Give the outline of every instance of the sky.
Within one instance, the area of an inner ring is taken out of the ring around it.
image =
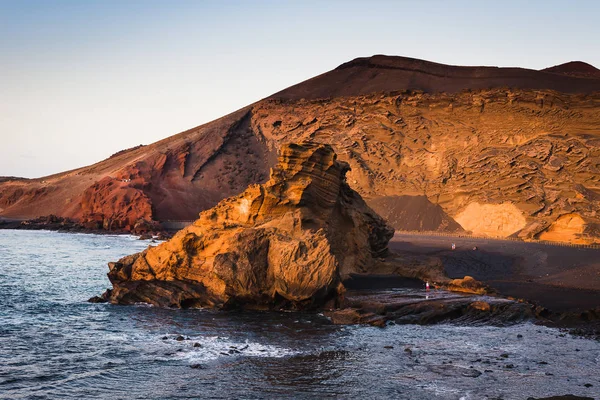
[[[516,66],[539,69],[578,59],[600,67],[600,1],[498,1],[425,0],[403,1],[307,1],[184,1],[0,0],[0,176],[40,177],[94,163],[122,149],[153,142],[210,121],[234,111],[292,85],[332,69],[351,59],[379,54],[398,55],[457,65]]]

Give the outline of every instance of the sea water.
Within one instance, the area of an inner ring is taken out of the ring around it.
[[[600,398],[600,343],[529,323],[507,327],[440,325],[392,325],[382,328],[363,326],[336,326],[319,313],[235,312],[164,309],[144,305],[126,306],[86,303],[87,299],[109,288],[107,263],[155,244],[129,236],[73,234],[42,231],[0,230],[0,399],[136,399],[229,398],[250,399],[283,398],[454,399],[521,399],[568,394]]]

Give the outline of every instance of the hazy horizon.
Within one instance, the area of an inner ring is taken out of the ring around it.
[[[317,2],[193,2],[126,1],[80,2],[66,1],[0,1],[0,135],[3,151],[0,160],[0,176],[41,177],[97,162],[120,150],[141,144],[148,144],[220,117],[297,83],[330,70],[351,59],[379,54],[397,55],[456,65],[511,66],[540,69],[579,59],[600,68],[600,54],[597,50],[600,31],[595,20],[600,13],[600,4],[589,0],[567,5],[558,1],[483,3],[473,1],[377,2],[332,1],[324,4]]]

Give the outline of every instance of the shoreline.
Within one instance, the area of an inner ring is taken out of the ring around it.
[[[496,290],[499,295],[509,298],[519,298],[548,309],[554,312],[569,313],[579,313],[600,308],[600,249],[572,247],[558,247],[541,243],[460,237],[444,237],[396,233],[388,245],[391,251],[411,254],[417,256],[430,256],[440,258],[446,273],[450,278],[459,278],[468,275]],[[456,244],[456,249],[452,251],[451,244]]]
[[[591,243],[589,244],[554,241],[531,239],[524,240],[520,238],[512,236],[504,237],[484,236],[471,234],[464,232],[425,231],[410,231],[396,230],[394,235],[403,236],[414,236],[448,238],[480,240],[506,242],[527,243],[550,246],[582,248],[600,249],[600,243]]]
[[[557,247],[542,243],[453,236],[438,236],[400,233],[396,233],[388,245],[391,251],[418,256],[439,257],[449,278],[461,278],[468,274],[493,289],[496,293],[487,296],[498,299],[505,299],[528,304],[533,309],[538,309],[541,316],[533,321],[547,326],[578,331],[585,336],[591,333],[595,338],[600,338],[600,250],[575,247]],[[122,231],[91,230],[75,225],[60,225],[37,224],[22,226],[19,221],[11,221],[12,227],[3,217],[0,221],[0,229],[21,230],[42,230],[69,233],[108,235],[128,235],[137,236],[141,239],[143,235]],[[373,290],[382,289],[371,282],[360,289]],[[456,244],[456,250],[451,250],[451,242]],[[411,287],[416,287],[420,284],[414,281]],[[401,281],[406,278],[395,277]]]
[[[600,341],[600,308],[581,311],[552,310],[528,300],[510,297],[497,292],[480,294],[452,291],[447,289],[434,287],[426,291],[424,282],[413,278],[402,278],[385,275],[364,275],[351,277],[343,305],[338,309],[324,312],[336,324],[363,324],[384,327],[391,323],[404,324],[432,325],[442,323],[465,325],[482,324],[494,326],[509,326],[526,322],[567,331],[572,334]]]
[[[69,218],[57,217],[53,215],[49,215],[31,219],[7,218],[0,215],[0,229],[31,230],[40,230],[63,231],[68,232],[75,231],[79,233],[102,234],[128,234],[139,235],[139,233],[123,230],[90,229]],[[580,249],[596,249],[600,250],[600,243],[585,244],[540,240],[524,240],[514,237],[489,237],[457,232],[427,231],[407,231],[395,230],[395,237],[420,237],[428,239],[435,238],[450,240],[488,241],[528,244],[558,247],[566,247]],[[61,226],[57,227],[45,221],[50,218],[56,218],[66,222]],[[160,231],[167,234],[172,235],[181,229],[164,229]],[[164,221],[168,223],[181,221]]]
[[[156,237],[163,240],[171,237],[175,232],[164,230],[158,231],[138,232],[134,232],[126,230],[118,230],[90,229],[73,220],[67,218],[57,217],[51,215],[30,220],[18,219],[11,219],[0,216],[0,230],[38,230],[53,231],[67,233],[94,234],[99,235],[130,235],[137,236],[141,239],[150,239]]]

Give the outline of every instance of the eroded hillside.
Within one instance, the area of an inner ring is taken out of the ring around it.
[[[480,234],[506,236],[519,232],[522,237],[535,237],[548,228],[552,231],[560,230],[556,224],[569,225],[563,236],[552,234],[552,240],[586,241],[598,235],[598,211],[600,203],[600,95],[569,95],[548,91],[496,89],[455,94],[430,94],[406,92],[389,95],[376,95],[315,101],[282,102],[273,100],[260,103],[253,110],[253,127],[272,142],[286,141],[290,138],[330,143],[342,158],[350,163],[352,171],[348,173],[349,183],[367,198],[395,195],[425,195],[435,203],[439,204],[467,230]]]
[[[243,191],[249,184],[265,182],[274,163],[276,153],[283,143],[309,141],[331,144],[341,159],[348,162],[352,169],[347,176],[350,186],[368,200],[386,196],[425,196],[468,231],[491,236],[515,236],[582,243],[600,241],[600,93],[600,82],[587,65],[567,64],[543,72],[516,68],[456,67],[410,59],[378,57],[359,59],[212,122],[146,146],[124,150],[95,165],[38,179],[3,178],[0,182],[0,217],[29,218],[51,214],[73,218],[92,228],[135,230],[136,224],[155,221],[196,219],[199,212],[215,205],[219,200]],[[427,88],[428,92],[413,90],[383,91],[408,85]],[[538,86],[559,88],[565,91],[537,90]],[[460,90],[466,86],[481,87],[477,90]],[[514,87],[480,88],[501,85]],[[331,96],[319,98],[325,92]]]

